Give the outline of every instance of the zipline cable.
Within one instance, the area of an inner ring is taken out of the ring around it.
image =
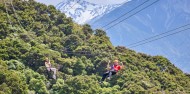
[[[83,53],[70,52],[68,53],[67,52],[64,54],[69,54],[78,55],[85,55],[92,56],[97,54],[95,54]]]
[[[136,47],[147,43],[161,39],[166,37],[174,35],[174,34],[178,34],[179,33],[190,29],[190,27],[186,28],[185,28],[182,30],[174,32],[170,34],[166,34],[176,30],[180,29],[186,26],[190,25],[190,24],[185,24],[185,25],[178,27],[163,33],[153,36],[149,38],[147,38],[138,42],[136,42],[132,44],[130,44],[135,46],[128,47],[131,48]],[[76,53],[72,51],[66,51],[67,54],[67,52],[72,53]],[[88,51],[75,51],[78,52],[90,52]],[[163,35],[165,36],[159,37],[157,36],[160,36]],[[156,37],[157,37],[159,38],[154,39],[152,39]],[[137,44],[138,45],[135,45],[133,44]],[[141,43],[142,41],[144,43]],[[139,44],[136,43],[140,43],[141,44]],[[153,40],[150,40],[151,39]]]
[[[146,44],[150,42],[152,42],[166,37],[174,35],[178,33],[180,33],[184,31],[189,30],[190,28],[186,28],[186,29],[175,32],[161,37],[148,41],[140,44],[129,47],[127,48],[132,48]]]
[[[107,28],[104,29],[107,30],[108,30],[113,27],[124,21],[129,18],[135,15],[145,9],[149,7],[159,1],[160,0],[157,0],[155,1],[149,5],[141,9],[128,17],[124,19],[123,19],[120,21],[114,24]]]
[[[96,20],[92,23],[92,25],[99,21],[101,19],[98,19]],[[118,5],[122,5],[128,2],[128,0],[125,0],[127,1],[121,4]]]
[[[150,0],[146,0],[146,1],[137,6],[129,11],[125,13],[117,18],[113,20],[107,24],[101,27],[102,28],[106,27],[116,21],[123,17],[131,12],[132,12],[136,9],[140,7],[149,1]]]
[[[174,32],[170,34],[165,33],[167,32],[162,33],[158,35],[156,35],[156,36],[164,35],[163,37],[158,37],[158,38],[147,41],[146,41],[143,43],[129,47],[127,48],[132,48],[146,44],[150,42],[152,42],[160,39],[174,35],[185,31],[190,29],[190,27],[189,27],[187,28],[186,28],[182,30]],[[89,54],[87,53],[88,54],[84,53],[82,54],[82,52],[90,52],[88,51],[77,51],[75,52],[71,51],[67,51],[64,53],[70,54],[74,54],[85,55],[92,55],[94,54]],[[186,25],[181,26],[174,29],[167,31],[169,32],[174,31],[181,28],[189,25],[190,24],[186,24]],[[167,34],[168,35],[165,35],[163,34]],[[149,38],[145,39],[148,40],[148,39]],[[151,38],[153,38],[152,36]]]
[[[190,23],[188,24],[186,24],[182,26],[175,28],[166,32],[164,32],[160,34],[158,34],[154,36],[144,39],[140,41],[134,42],[136,43],[132,43],[128,45],[127,46],[127,47],[130,46],[140,43],[144,41],[146,41],[150,39],[152,39],[156,37],[158,37],[165,34],[172,32],[176,30],[184,27],[190,25]]]

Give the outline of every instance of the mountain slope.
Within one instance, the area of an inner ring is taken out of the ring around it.
[[[73,22],[71,18],[67,18],[66,15],[57,10],[54,6],[47,6],[36,2],[32,0],[28,1],[18,0],[14,0],[13,3],[15,11],[10,3],[5,4],[1,2],[0,5],[0,40],[0,93],[11,94],[36,94],[34,93],[43,94],[85,94],[83,93],[92,94],[107,94],[111,92],[114,94],[139,93],[190,93],[190,80],[189,75],[187,75],[177,68],[167,59],[161,56],[151,56],[141,53],[136,53],[135,51],[122,47],[114,47],[111,43],[105,32],[99,29],[93,30],[90,25],[79,25]],[[102,84],[97,83],[101,79],[101,75],[106,71],[107,61],[117,59],[124,63],[124,67],[117,75],[113,76],[111,80],[107,80]],[[52,79],[52,72],[47,71],[43,61],[48,57],[53,67],[57,68],[57,80]],[[11,21],[11,24],[8,22]]]

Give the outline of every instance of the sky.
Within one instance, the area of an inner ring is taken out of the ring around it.
[[[123,3],[127,1],[131,1],[129,0],[83,0],[89,2],[96,4],[104,5],[109,4],[119,4]],[[65,1],[67,0],[36,0],[36,1],[49,5],[56,5],[61,2]],[[102,3],[102,1],[103,1],[103,2]]]

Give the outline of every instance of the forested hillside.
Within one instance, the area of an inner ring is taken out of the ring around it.
[[[38,3],[33,0],[26,1],[24,0],[14,0],[10,2],[12,0],[1,0],[0,3],[0,94],[139,94],[149,94],[153,93],[162,94],[162,92],[176,94],[186,94],[190,93],[190,77],[177,68],[167,59],[161,56],[151,56],[141,53],[137,53],[134,51],[124,47],[114,47],[110,41],[108,36],[106,36],[106,32],[100,29],[94,30],[88,25],[79,25],[73,22],[71,18],[67,18],[65,14],[55,9],[55,6],[48,6]],[[115,58],[124,63],[124,67],[117,75],[113,76],[111,80],[107,80],[101,84],[99,84],[102,75],[105,71],[109,60],[113,61]],[[52,72],[48,72],[44,64],[45,58],[49,58],[53,66],[57,68],[58,71],[56,80],[52,78]]]

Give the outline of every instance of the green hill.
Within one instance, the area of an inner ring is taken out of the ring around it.
[[[38,3],[33,0],[14,0],[11,4],[10,0],[1,0],[0,3],[0,94],[139,94],[164,94],[186,94],[190,93],[190,77],[188,74],[184,74],[181,70],[176,67],[167,59],[161,56],[151,56],[141,53],[137,53],[134,51],[124,47],[114,47],[107,36],[105,31],[99,29],[95,30],[91,29],[90,25],[79,25],[73,22],[71,18],[67,18],[66,15],[57,10],[52,5],[48,6]],[[125,66],[121,71],[110,80],[105,81],[103,84],[99,84],[101,76],[106,70],[107,63],[110,59],[112,61],[116,58],[123,62]],[[52,65],[58,69],[57,78],[56,80],[52,79],[52,72],[48,72],[44,64],[44,61],[46,57],[50,58]]]

